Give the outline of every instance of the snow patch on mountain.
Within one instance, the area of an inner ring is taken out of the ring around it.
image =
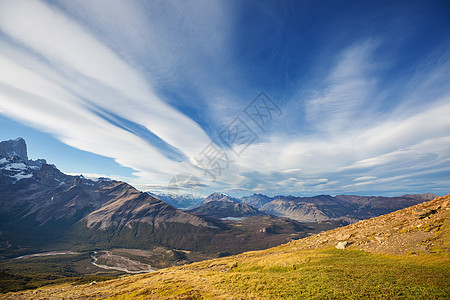
[[[27,168],[27,166],[23,163],[11,163],[6,166],[1,169],[3,169],[7,171],[18,170],[26,170]]]
[[[18,181],[22,179],[32,178],[33,176],[33,174],[29,173],[30,174],[25,174],[21,172],[22,173],[19,173],[15,175],[11,176],[12,177],[16,179]]]

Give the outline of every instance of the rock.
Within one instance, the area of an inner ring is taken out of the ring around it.
[[[18,139],[5,141],[0,142],[0,157],[5,156],[3,157],[11,158],[15,156],[16,156],[20,157],[23,161],[27,162],[28,161],[27,152],[27,148],[25,140],[22,138],[16,138]]]
[[[351,234],[349,233],[344,233],[339,235],[338,235],[336,239],[339,241],[343,241],[348,240],[351,236]]]
[[[345,241],[341,242],[337,242],[339,243],[335,246],[336,248],[337,249],[345,249],[346,247],[349,243],[348,241]]]

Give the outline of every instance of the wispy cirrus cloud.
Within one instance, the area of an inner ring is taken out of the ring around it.
[[[2,108],[5,113],[55,135],[64,142],[74,147],[114,158],[120,163],[144,173],[163,174],[173,174],[180,170],[191,169],[187,160],[184,166],[165,158],[162,152],[168,149],[160,149],[138,136],[131,130],[125,130],[98,112],[99,110],[119,116],[123,120],[133,120],[129,123],[138,124],[188,157],[194,157],[209,141],[209,137],[197,123],[160,99],[149,82],[138,69],[129,64],[79,24],[56,8],[39,1],[16,1],[12,3],[1,3],[0,29],[16,44],[2,44],[2,52],[13,57],[14,61],[2,56]]]
[[[374,51],[380,43],[372,40],[367,40],[352,46],[337,55],[338,59],[336,65],[328,75],[323,84],[323,88],[314,92],[313,97],[307,100],[305,106],[305,116],[308,121],[317,125],[316,129],[322,131],[330,131],[335,132],[341,130],[348,130],[352,127],[352,123],[365,108],[368,108],[368,102],[373,99],[372,97],[376,87],[376,79],[374,72],[381,67],[381,64],[376,62],[373,56]]]
[[[448,176],[442,178],[442,172],[448,171],[450,166],[450,122],[448,118],[450,111],[450,90],[447,85],[441,85],[443,78],[450,78],[449,64],[435,63],[433,67],[427,64],[427,72],[421,72],[422,82],[418,83],[418,75],[414,73],[409,80],[416,82],[401,98],[394,98],[399,104],[387,114],[379,114],[375,109],[381,96],[386,97],[393,97],[375,84],[380,76],[385,76],[384,72],[373,72],[374,58],[377,44],[363,42],[344,50],[336,55],[337,59],[334,67],[330,68],[328,79],[312,94],[324,96],[307,98],[305,102],[306,126],[318,128],[314,134],[300,130],[296,135],[280,132],[274,133],[268,141],[252,146],[239,162],[241,169],[254,171],[245,174],[241,184],[263,188],[268,183],[275,194],[277,190],[300,191],[310,193],[328,191],[332,193],[368,190],[373,191],[385,191],[391,189],[395,181],[406,190],[413,190],[422,185],[416,181],[421,176],[431,176],[436,183],[448,182]],[[417,101],[415,94],[423,94],[431,85],[435,88],[426,101],[426,105],[414,105]],[[284,174],[283,170],[289,170],[297,167],[295,172]],[[431,185],[434,191],[439,184]]]
[[[442,191],[449,177],[443,174],[450,169],[449,157],[450,69],[445,40],[420,60],[402,66],[400,54],[392,50],[393,33],[369,31],[336,41],[332,39],[311,40],[322,55],[309,54],[302,60],[294,53],[308,54],[307,36],[314,36],[313,31],[321,32],[323,24],[313,24],[321,28],[295,27],[285,34],[284,30],[299,20],[290,18],[285,9],[262,4],[263,9],[253,10],[240,3],[217,1],[154,1],[150,2],[116,1],[0,1],[0,113],[45,132],[76,148],[112,158],[120,164],[136,170],[137,179],[132,179],[132,183],[144,187],[163,188],[174,175],[183,172],[193,173],[212,190],[222,190],[240,193],[256,192],[304,194],[370,191],[384,193],[402,189],[410,191]],[[254,129],[259,137],[238,157],[231,150],[223,149],[232,162],[214,182],[193,160],[211,141],[220,142],[219,133],[235,118],[240,116],[262,87],[270,89],[269,94],[283,110],[283,116],[272,120],[264,130]],[[325,28],[329,31],[323,37],[347,28]],[[292,86],[298,86],[298,91],[291,91]]]

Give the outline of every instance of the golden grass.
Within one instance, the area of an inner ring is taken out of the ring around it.
[[[116,299],[448,299],[450,295],[450,260],[448,254],[404,255],[398,256],[372,254],[357,250],[340,250],[332,249],[305,251],[293,251],[292,247],[285,245],[264,251],[244,253],[236,256],[201,262],[180,267],[175,267],[144,275],[129,276],[116,280],[98,283],[94,285],[45,287],[35,297],[63,298]],[[34,294],[18,293],[9,295],[14,298],[33,298]]]

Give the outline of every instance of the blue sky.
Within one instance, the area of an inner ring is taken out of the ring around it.
[[[447,194],[450,183],[450,4],[446,1],[96,1],[2,1],[0,5],[0,140],[22,136],[28,141],[30,158],[45,158],[66,173],[110,177],[127,181],[143,190],[165,192],[168,184],[175,175],[183,173],[195,175],[201,183],[204,194],[219,190],[236,196],[253,193],[305,195],[332,194],[394,195],[428,192]]]

